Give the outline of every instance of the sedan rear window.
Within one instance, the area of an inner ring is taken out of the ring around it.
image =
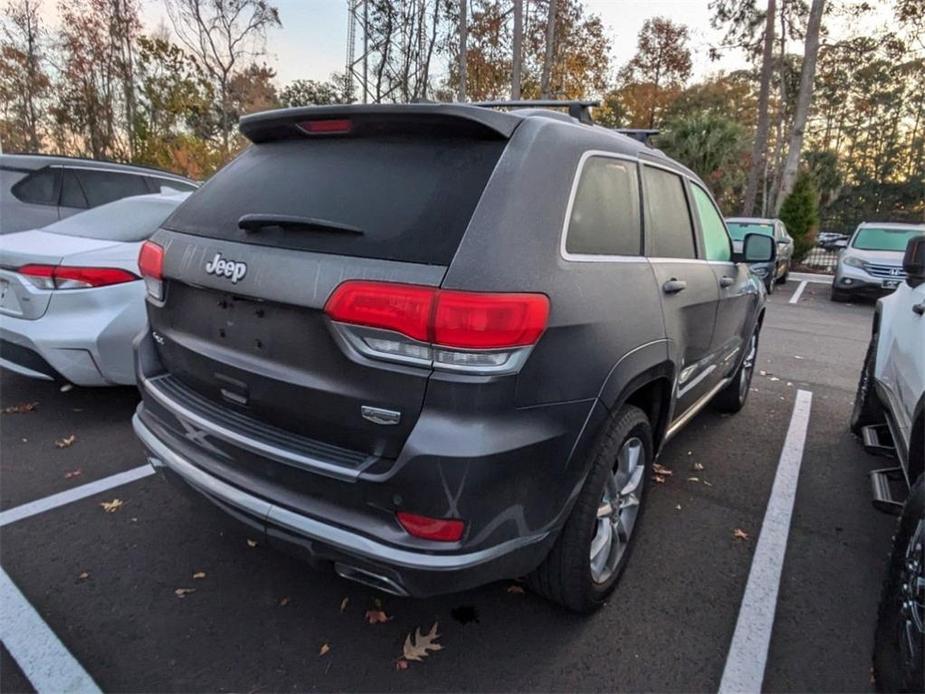
[[[449,264],[505,144],[505,140],[442,136],[418,137],[394,136],[273,141],[252,146],[205,184],[163,226],[174,231],[225,240],[301,250],[440,265]],[[239,228],[239,220],[247,215],[251,219],[302,219],[305,224],[251,225],[249,231]]]
[[[44,227],[43,231],[64,235],[122,242],[136,242],[148,239],[189,194],[176,194],[168,196],[155,195],[126,198],[76,214]]]

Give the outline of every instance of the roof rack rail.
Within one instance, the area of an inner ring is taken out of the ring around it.
[[[656,129],[628,128],[616,128],[615,131],[632,138],[644,144],[649,144],[651,138],[658,135],[660,131]]]
[[[544,99],[540,100],[495,101],[475,102],[470,105],[487,108],[567,108],[569,115],[583,123],[593,124],[590,108],[600,106],[600,100],[566,100]]]

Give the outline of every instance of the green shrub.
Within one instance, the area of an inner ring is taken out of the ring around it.
[[[779,218],[783,221],[794,241],[794,248],[793,259],[798,262],[814,247],[817,230],[820,218],[818,202],[818,194],[814,180],[809,173],[802,171],[798,176],[791,193],[784,201],[780,209]]]

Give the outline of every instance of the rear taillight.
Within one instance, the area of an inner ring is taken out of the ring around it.
[[[125,270],[117,268],[69,266],[61,265],[56,266],[39,264],[31,264],[19,268],[17,272],[22,275],[33,285],[42,289],[81,289],[108,286],[137,280],[138,276]]]
[[[162,246],[147,240],[142,246],[139,253],[138,263],[140,271],[145,283],[148,295],[159,301],[163,300],[163,274],[164,250]]]
[[[549,310],[549,299],[543,294],[521,293],[474,293],[403,284],[369,281],[347,281],[338,286],[327,302],[325,310],[347,342],[365,356],[469,372],[504,373],[518,370],[532,347],[539,340],[547,325]]]
[[[461,539],[465,526],[464,521],[455,519],[437,519],[404,512],[397,512],[397,519],[404,529],[412,536],[424,539],[448,542],[454,542]]]

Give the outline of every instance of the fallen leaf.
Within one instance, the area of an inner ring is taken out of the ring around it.
[[[661,484],[665,483],[666,479],[665,477],[658,475],[654,475],[652,479],[657,483]]]
[[[59,448],[65,448],[69,447],[75,443],[76,439],[76,435],[72,434],[64,438],[55,441],[55,446]]]
[[[90,574],[86,571],[82,571],[78,576],[79,580],[84,580],[88,579]]]
[[[408,661],[402,658],[397,660],[395,664],[396,670],[407,670],[409,666]]]
[[[705,469],[704,468],[703,464],[695,462],[693,465],[693,469],[698,471],[702,471]]]
[[[349,597],[345,597],[341,602],[340,607],[340,612],[344,612],[348,605],[349,601]]]
[[[28,413],[33,411],[38,407],[39,403],[37,402],[29,402],[25,403],[20,403],[16,405],[9,406],[2,409],[2,414],[15,414]]]
[[[759,373],[762,376],[766,376],[767,374],[767,372],[763,370],[760,370]]]
[[[174,591],[176,596],[181,599],[186,597],[187,595],[192,593],[197,590],[194,588],[179,588]]]
[[[280,599],[278,604],[281,608],[289,604],[290,600],[289,596],[284,596],[284,597]]]
[[[376,610],[366,610],[365,617],[368,624],[375,624],[384,623],[393,619],[387,615],[382,609],[378,609]]]
[[[771,376],[769,379],[770,381],[775,382],[780,381],[780,378],[775,376]]]
[[[65,479],[71,479],[79,476],[83,473],[81,467],[76,469],[65,473]]]
[[[331,648],[329,644],[327,643],[323,643],[319,650],[319,656],[323,656],[330,652]]]
[[[702,482],[705,486],[711,487],[714,485],[708,481],[704,479]]]
[[[663,466],[658,463],[654,463],[652,468],[653,472],[657,475],[664,476],[670,476],[673,474],[671,470]]]
[[[748,540],[749,536],[747,532],[739,528],[736,528],[733,534],[735,539]]]
[[[105,512],[109,513],[113,513],[123,506],[124,502],[120,499],[116,498],[111,501],[99,503]]]
[[[257,541],[251,539],[247,539],[247,545],[252,548],[256,547],[258,545]]]
[[[203,571],[198,571],[193,574],[192,578],[195,579],[203,579],[206,577],[206,573]]]
[[[682,510],[682,506],[680,504],[675,506],[676,510]]]
[[[420,628],[417,628],[413,634],[407,634],[403,647],[403,655],[405,660],[410,661],[419,661],[428,656],[430,651],[442,650],[443,646],[435,642],[440,637],[437,632],[438,624],[435,622],[427,634],[422,634]]]
[[[794,355],[794,359],[801,360],[805,358],[803,357],[798,355]]]
[[[522,586],[516,584],[512,584],[506,588],[506,592],[514,594],[523,594],[526,592]]]
[[[699,482],[700,481],[698,477],[693,476],[687,478],[687,481],[695,482]]]
[[[69,383],[62,385],[59,390],[63,393],[68,392],[73,389],[73,385]]]

